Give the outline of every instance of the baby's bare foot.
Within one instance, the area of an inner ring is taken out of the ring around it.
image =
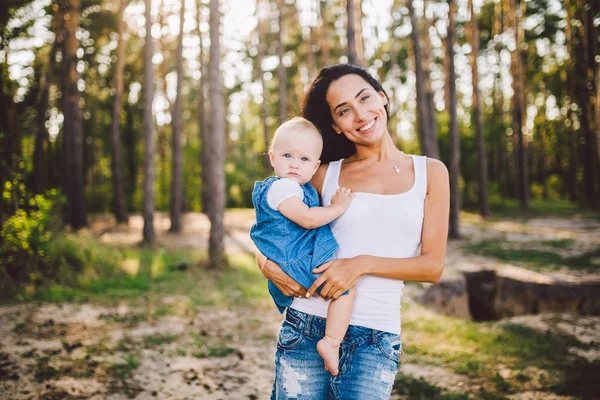
[[[337,376],[339,372],[338,368],[339,362],[339,351],[340,343],[335,341],[334,339],[326,336],[317,343],[317,350],[318,352],[324,360],[325,364],[325,369],[334,376]]]

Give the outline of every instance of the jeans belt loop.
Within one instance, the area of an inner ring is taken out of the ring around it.
[[[311,327],[314,316],[311,314],[307,314],[306,312],[306,317],[305,324],[303,332],[305,336],[309,336],[311,331]]]
[[[377,332],[375,329],[371,329],[371,342],[375,344],[376,343],[378,343]]]

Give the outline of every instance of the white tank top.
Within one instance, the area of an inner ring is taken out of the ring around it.
[[[331,223],[331,229],[339,245],[335,258],[349,258],[360,255],[369,255],[392,258],[409,258],[421,255],[421,237],[424,212],[424,205],[427,189],[426,157],[412,155],[414,170],[414,184],[408,191],[398,194],[386,195],[357,192],[347,211],[340,217]],[[404,285],[403,281],[366,275],[358,279],[356,286],[356,299],[351,317],[350,324],[393,333],[400,334],[401,319],[400,312],[400,303]],[[329,206],[333,195],[339,186],[339,177],[343,159],[329,164],[323,184],[322,192],[323,206]],[[299,311],[325,318],[329,303],[315,296],[308,299],[295,298],[291,307]]]

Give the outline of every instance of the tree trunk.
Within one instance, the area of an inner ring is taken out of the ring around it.
[[[477,62],[479,51],[479,33],[477,17],[473,4],[473,0],[469,0],[469,4],[471,16],[471,30],[472,46],[471,59],[472,75],[473,97],[473,123],[475,127],[477,143],[479,167],[479,184],[478,197],[480,213],[484,218],[489,217],[488,194],[488,177],[487,156],[483,133],[482,115],[483,111],[479,86],[479,74]]]
[[[431,48],[429,32],[429,21],[426,15],[427,1],[423,0],[424,10],[423,29],[421,33],[422,53],[423,60],[422,67],[423,65],[424,88],[425,96],[428,109],[429,118],[426,120],[429,124],[428,130],[432,134],[434,138],[437,138],[438,132],[436,113],[436,109],[434,99],[434,95],[430,73],[431,57]]]
[[[265,56],[265,49],[267,45],[266,38],[265,26],[268,20],[268,2],[264,0],[258,4],[260,8],[259,13],[258,27],[259,39],[257,55],[258,77],[261,85],[262,97],[262,102],[260,108],[260,118],[263,131],[264,153],[261,159],[265,177],[266,176],[270,175],[271,169],[270,160],[268,155],[270,140],[267,122],[267,105],[268,93],[264,76],[264,72],[262,67],[262,63]]]
[[[78,87],[79,74],[76,68],[77,64],[77,50],[79,46],[79,42],[76,36],[80,21],[80,5],[79,0],[62,0],[58,2],[64,13],[64,45],[62,71],[64,85],[62,98],[64,121],[63,127],[65,146],[65,152],[64,156],[66,185],[65,191],[68,203],[67,210],[67,221],[75,231],[87,225],[87,218],[85,205],[84,182],[83,139],[81,112],[79,104],[80,98]]]
[[[600,160],[600,65],[596,70],[596,91],[595,106],[596,104],[595,111],[595,130],[596,134],[597,154],[598,159]],[[598,187],[600,191],[600,172],[598,175]]]
[[[600,65],[596,70],[596,83],[595,114],[595,127],[596,137],[597,149],[598,159],[600,159]],[[598,186],[600,189],[600,173],[598,177],[599,179]]]
[[[449,88],[450,140],[450,190],[451,194],[450,203],[450,214],[449,233],[451,238],[460,239],[459,222],[459,216],[461,197],[459,184],[460,172],[460,146],[459,129],[457,113],[456,76],[454,62],[454,53],[453,48],[455,41],[456,30],[455,25],[456,4],[454,0],[449,0],[448,28],[446,56],[448,59],[450,88]]]
[[[361,33],[362,26],[361,0],[346,0],[347,18],[347,51],[348,63],[360,66],[364,66],[364,60],[362,40],[362,31]]]
[[[172,170],[171,191],[171,221],[170,232],[181,232],[181,217],[183,202],[183,172],[182,168],[183,160],[183,152],[181,140],[182,130],[182,118],[183,108],[182,99],[183,65],[183,34],[185,10],[185,3],[183,0],[180,4],[180,29],[178,38],[177,61],[176,69],[177,71],[176,97],[172,120],[173,138]]]
[[[209,256],[211,264],[215,267],[222,267],[227,265],[224,242],[225,182],[224,170],[225,150],[225,125],[224,102],[224,90],[222,77],[220,69],[220,21],[219,0],[210,0],[210,54],[209,77],[212,127],[212,131],[207,137],[207,157],[204,161],[209,175],[208,185],[210,197],[206,200],[210,202],[209,211],[209,217],[211,224],[209,243]]]
[[[5,189],[7,181],[12,183],[12,192],[9,199],[0,199],[0,223],[3,223],[7,217],[15,213],[19,208],[19,202],[16,195],[15,178],[19,161],[22,158],[20,153],[21,145],[21,137],[18,120],[19,113],[17,105],[14,101],[14,93],[16,90],[15,84],[8,79],[9,73],[8,74],[9,66],[6,56],[0,64],[0,83],[2,90],[0,90],[0,121],[2,121],[2,131],[4,134],[0,136],[0,187]]]
[[[444,57],[443,60],[444,82],[444,98],[445,106],[444,108],[446,111],[449,110],[450,99],[449,92],[450,83],[449,80],[449,72],[448,61],[447,57]],[[441,38],[442,44],[442,49],[446,55],[447,50],[447,37]]]
[[[137,158],[136,153],[137,131],[134,127],[134,111],[132,105],[126,105],[125,112],[126,112],[125,133],[125,144],[127,159],[127,169],[128,173],[127,180],[127,190],[126,190],[128,210],[130,212],[134,211],[134,196],[137,185]]]
[[[515,44],[515,49],[511,54],[511,70],[513,77],[513,133],[516,137],[517,167],[519,176],[518,183],[518,193],[522,209],[527,209],[529,200],[527,172],[526,151],[526,145],[524,142],[524,112],[525,108],[524,101],[523,72],[521,49],[521,44],[523,40],[523,29],[520,23],[520,17],[524,9],[519,4],[526,5],[521,0],[511,0],[511,18]]]
[[[578,132],[571,128],[566,128],[569,135],[569,161],[566,177],[567,186],[569,193],[569,200],[573,202],[578,200],[577,185],[578,146],[579,137]],[[574,33],[570,23],[565,24],[565,31],[567,39],[570,44],[571,55],[566,61],[566,68],[567,72],[565,76],[566,80],[567,92],[570,99],[570,105],[572,105],[576,95],[575,72],[576,74],[574,62],[576,55],[576,50]],[[567,20],[572,21],[574,17],[570,2],[572,0],[564,0],[565,9],[567,13]],[[568,106],[567,118],[571,118],[572,108]]]
[[[158,164],[157,175],[158,185],[157,204],[159,209],[163,209],[170,198],[171,190],[169,183],[170,168],[169,161],[169,156],[172,156],[168,129],[171,128],[171,137],[172,135],[172,126],[165,125],[157,126],[157,146]],[[167,76],[171,71],[171,63],[164,58],[158,67],[158,75],[156,92],[161,93],[171,117],[173,116],[174,104],[168,96],[168,87]],[[161,28],[161,36],[158,42],[159,46],[158,51],[164,55],[170,54],[170,46],[167,45],[168,41],[168,33],[162,33],[164,27],[168,26],[167,19],[171,11],[169,0],[161,0],[160,11],[158,15],[158,24]]]
[[[539,152],[539,179],[543,189],[543,198],[548,199],[548,193],[547,170],[548,166],[547,145],[547,137],[546,102],[547,99],[545,85],[542,83],[541,91],[544,101],[544,105],[540,108],[541,119],[539,125],[539,144],[540,148]]]
[[[327,25],[328,21],[327,15],[328,15],[328,0],[320,0],[320,15],[321,19],[319,33],[319,46],[321,50],[321,67],[329,66],[330,61],[330,51]]]
[[[280,124],[288,119],[287,100],[287,75],[286,68],[283,61],[285,51],[284,34],[284,22],[286,6],[285,5],[285,0],[278,0],[279,9],[278,24],[278,48],[279,64],[278,68],[279,86],[279,120]]]
[[[153,221],[155,202],[154,184],[155,180],[154,161],[155,145],[153,112],[152,108],[154,89],[154,71],[152,61],[154,52],[151,31],[152,24],[151,17],[151,0],[145,0],[145,34],[144,61],[144,167],[144,177],[143,190],[144,194],[143,207],[143,217],[144,221],[143,232],[143,241],[147,244],[153,244],[155,240],[155,234]]]
[[[439,153],[437,139],[431,131],[430,114],[430,107],[428,103],[424,85],[425,80],[423,68],[423,63],[421,51],[419,29],[417,20],[413,5],[413,0],[407,0],[408,8],[412,27],[411,34],[411,38],[413,42],[413,48],[415,67],[417,99],[417,111],[419,136],[423,155],[434,158],[439,158]]]
[[[210,104],[206,101],[207,97],[207,74],[208,74],[206,53],[203,42],[202,34],[200,27],[202,20],[202,7],[204,7],[201,0],[196,0],[197,28],[197,34],[199,38],[199,58],[201,77],[199,83],[199,97],[198,106],[199,128],[200,129],[199,136],[201,143],[201,155],[200,153],[202,167],[201,168],[201,190],[202,210],[205,214],[209,214],[207,198],[208,198],[208,183],[209,178],[205,166],[205,162],[207,155],[206,137],[210,134],[211,128],[210,122],[207,116],[210,115]]]
[[[593,94],[595,60],[596,53],[594,44],[597,40],[595,34],[591,36],[594,17],[586,6],[585,0],[578,0],[578,6],[579,20],[582,23],[578,26],[579,34],[579,44],[578,49],[575,53],[576,75],[576,96],[580,111],[581,126],[585,143],[583,147],[583,170],[584,186],[586,197],[586,203],[589,207],[594,208],[598,207],[598,197],[596,189],[598,166],[596,134],[593,130],[593,114],[591,102]]]
[[[594,131],[596,136],[596,142],[597,158],[600,163],[600,63],[596,63],[594,70],[594,81],[596,90],[595,95],[595,107],[594,111],[595,119]],[[590,19],[592,19],[594,15],[600,14],[600,4],[597,2],[592,2],[592,9],[589,11]],[[593,23],[589,23],[590,33],[590,38],[597,37],[597,27]],[[599,43],[590,39],[590,43],[592,43],[591,54],[597,54],[599,50],[598,47]],[[598,183],[598,190],[600,193],[600,172],[597,173]],[[596,57],[592,57],[589,62],[594,62]]]
[[[60,36],[56,35],[55,40],[52,45],[47,67],[41,86],[41,91],[37,113],[36,117],[37,121],[37,127],[34,152],[33,181],[33,190],[35,194],[43,193],[46,183],[47,178],[46,163],[46,151],[49,147],[48,132],[46,125],[49,102],[49,92],[54,73],[54,67],[56,54],[59,44],[58,40]]]
[[[354,4],[354,0],[346,0],[347,16],[347,49],[348,63],[355,65],[360,65],[358,60],[356,40],[356,32],[355,21],[356,23],[355,13],[356,9]]]
[[[315,56],[314,50],[315,50],[315,26],[309,26],[309,30],[308,39],[306,45],[306,62],[307,74],[308,82],[312,82],[313,77],[316,76],[317,71],[316,67]],[[305,83],[302,87],[303,94],[307,90],[307,86]],[[311,1],[311,8],[313,4]]]
[[[115,87],[116,91],[114,101],[112,113],[111,138],[112,150],[111,168],[112,172],[113,198],[113,210],[117,223],[122,223],[127,221],[127,217],[124,199],[121,146],[120,133],[120,127],[123,96],[123,76],[125,61],[125,49],[126,45],[125,34],[125,22],[123,18],[124,11],[126,4],[126,0],[121,0],[117,17],[118,35],[118,43],[116,53],[117,60],[115,70]]]

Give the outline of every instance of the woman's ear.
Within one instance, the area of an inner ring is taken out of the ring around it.
[[[337,134],[341,134],[342,133],[341,128],[340,130],[334,122],[332,125],[331,125],[334,130]]]
[[[388,99],[384,92],[382,91],[378,91],[378,93],[382,98],[384,106],[388,104]]]

